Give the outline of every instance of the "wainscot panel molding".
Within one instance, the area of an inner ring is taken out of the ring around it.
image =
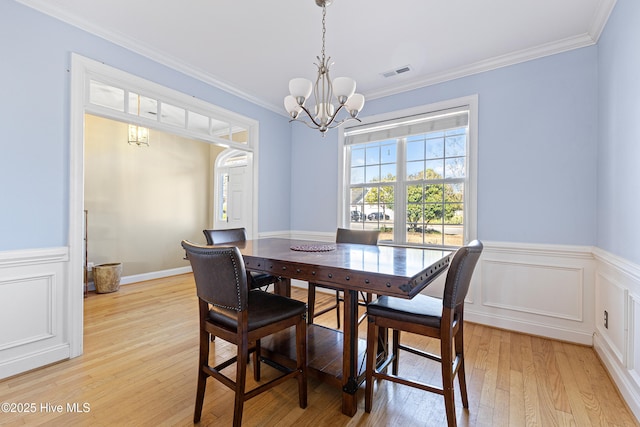
[[[595,275],[592,247],[489,242],[485,241],[483,254],[476,269],[466,303],[465,318],[470,321],[487,325],[591,346],[593,342],[594,322],[594,303]]]
[[[69,251],[67,247],[0,252],[0,378],[4,378],[70,357],[70,346],[68,340],[67,298],[68,292],[67,267],[69,259]]]
[[[597,272],[596,279],[595,323],[594,348],[617,386],[629,407],[636,417],[640,419],[640,266],[632,263],[598,248],[594,248],[594,254]]]

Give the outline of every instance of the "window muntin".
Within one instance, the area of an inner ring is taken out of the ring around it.
[[[349,193],[345,205],[350,210],[346,216],[348,227],[354,229],[381,229],[380,241],[391,244],[454,247],[463,245],[467,223],[468,209],[469,149],[469,107],[445,111],[443,115],[436,112],[423,115],[434,124],[415,121],[402,132],[402,120],[398,119],[390,125],[369,125],[373,131],[368,135],[366,125],[356,130],[352,139],[347,128],[345,133],[345,159],[348,163],[345,179]],[[394,137],[373,141],[386,134]]]
[[[249,145],[249,127],[236,120],[228,120],[222,116],[206,115],[202,111],[196,112],[172,102],[130,91],[102,81],[91,79],[89,85],[87,104],[102,108],[106,116],[112,116],[116,119],[125,120],[141,126],[150,126],[149,120],[165,125],[171,131],[181,134],[180,131],[187,131],[192,135],[201,136],[205,140],[211,140],[211,137],[246,145]],[[129,117],[123,117],[117,113],[127,113]],[[109,110],[117,112],[111,115]]]
[[[351,228],[368,229],[374,227],[381,230],[379,241],[393,242],[393,226],[395,191],[395,184],[397,172],[397,145],[395,140],[387,140],[354,146],[352,150],[350,173],[351,179],[350,208]]]

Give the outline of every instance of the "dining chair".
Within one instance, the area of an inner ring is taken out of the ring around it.
[[[203,230],[206,240],[208,245],[215,245],[237,242],[243,242],[247,240],[246,228],[233,228],[231,229],[207,229]],[[263,288],[267,289],[269,285],[274,284],[280,281],[280,277],[271,275],[267,273],[255,272],[249,272],[249,284],[251,289],[259,288]]]
[[[246,283],[247,277],[242,255],[237,247],[214,247],[194,244],[187,241],[181,241],[192,267],[199,303],[199,361],[194,423],[200,422],[207,380],[210,376],[235,391],[233,426],[240,426],[245,401],[289,379],[298,379],[299,406],[304,409],[307,405],[306,328],[306,305],[302,302],[257,289],[249,290]],[[260,381],[260,362],[264,360],[260,353],[260,339],[295,326],[296,346],[296,366],[293,370],[274,363],[269,365],[282,371],[280,375],[247,391],[245,384],[249,352],[253,354],[253,372],[256,382]],[[209,365],[210,334],[237,346],[237,352],[235,356],[214,366]],[[234,364],[236,368],[235,381],[221,371]]]
[[[475,267],[483,249],[482,243],[477,239],[456,251],[448,270],[442,299],[419,294],[411,299],[382,296],[368,305],[366,375],[365,398],[365,412],[371,412],[373,395],[373,378],[382,379],[443,395],[448,426],[456,426],[456,415],[454,401],[454,379],[457,373],[463,407],[468,408],[468,402],[464,363],[463,333],[464,327],[463,318],[464,302]],[[399,359],[399,350],[403,350],[441,363],[442,387],[436,386],[398,375]],[[434,354],[404,345],[400,343],[400,330],[440,340],[440,355]],[[374,366],[378,351],[377,347],[379,328],[393,329],[392,351],[378,367]],[[392,363],[392,374],[387,373],[388,363]]]
[[[340,310],[340,303],[344,300],[341,296],[341,291],[335,290],[335,299],[332,305],[315,313],[315,303],[316,287],[332,289],[336,289],[326,285],[322,285],[310,282],[308,285],[308,308],[309,312],[307,320],[309,324],[313,324],[314,318],[335,309],[337,320],[337,328],[340,328],[341,323]],[[368,245],[377,245],[379,236],[379,230],[355,230],[338,228],[336,234],[336,243],[350,243]],[[370,293],[361,293],[362,301],[359,300],[359,304],[364,306],[371,301],[372,297]],[[358,321],[359,324],[366,316],[362,316]]]

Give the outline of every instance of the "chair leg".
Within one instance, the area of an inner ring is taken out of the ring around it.
[[[307,303],[308,307],[307,324],[314,324],[315,310],[315,297],[316,289],[314,283],[308,283],[308,299]]]
[[[365,412],[370,413],[372,409],[373,389],[373,373],[375,368],[374,364],[377,356],[378,328],[375,323],[375,318],[368,318],[367,331],[366,358],[365,389]]]
[[[451,341],[447,339],[441,339],[441,366],[442,376],[443,394],[445,406],[448,427],[456,427],[456,419],[454,395],[454,386],[452,345]]]
[[[299,393],[299,406],[303,409],[307,407],[307,367],[306,356],[307,352],[306,345],[306,327],[305,320],[302,316],[296,325],[296,353],[297,369],[300,373],[297,378]]]
[[[235,392],[234,412],[233,423],[233,427],[241,427],[243,408],[245,398],[245,393],[246,373],[248,357],[248,344],[246,341],[240,343],[237,347],[237,356]]]
[[[201,330],[200,333],[200,340],[199,363],[196,399],[194,413],[194,423],[198,423],[201,418],[203,403],[206,387],[206,383],[208,376],[203,370],[203,367],[208,365],[209,353],[209,344],[210,336],[208,332]]]
[[[459,382],[460,388],[461,398],[464,408],[469,408],[468,397],[467,393],[466,380],[464,357],[463,334],[463,325],[461,321],[460,323],[459,330],[455,337],[455,351],[456,355],[459,359],[459,365],[457,374]]]
[[[399,361],[399,356],[400,334],[400,330],[393,330],[392,339],[392,352],[393,356],[392,367],[392,375],[398,375]]]
[[[255,347],[255,349],[253,353],[253,365],[254,379],[256,382],[260,381],[261,372],[260,371],[260,363],[261,351],[260,340],[256,340]]]

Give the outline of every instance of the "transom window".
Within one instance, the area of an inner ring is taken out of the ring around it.
[[[370,122],[344,130],[345,190],[343,205],[346,223],[350,229],[380,229],[380,243],[403,245],[450,247],[461,246],[475,234],[475,194],[469,194],[475,192],[475,149],[469,150],[475,144],[475,137],[471,138],[470,117],[477,115],[470,105],[460,105],[453,107],[409,115],[399,114],[398,118]]]
[[[249,145],[249,126],[220,110],[215,112],[208,110],[194,111],[192,106],[184,105],[176,105],[177,101],[169,101],[159,96],[149,96],[92,78],[89,82],[88,99],[87,103],[97,114],[122,120],[141,126],[155,127],[164,130],[182,135],[192,136],[203,140],[226,144],[230,141],[240,144]]]

